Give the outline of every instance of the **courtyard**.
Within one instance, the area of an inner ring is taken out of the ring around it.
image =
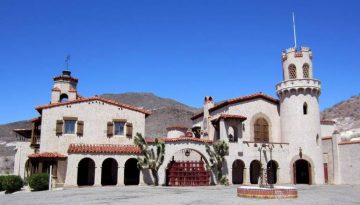
[[[325,205],[334,204],[345,205],[356,204],[360,204],[360,185],[341,185],[333,186],[329,185],[319,186],[297,185],[299,197],[296,199],[259,199],[241,198],[236,196],[236,186],[230,186],[226,187],[222,186],[194,187],[158,187],[146,186],[100,187],[70,188],[56,191],[26,192],[24,191],[7,195],[0,193],[0,204],[9,204],[13,205],[28,204],[34,204],[38,205],[47,204],[74,204],[78,205],[87,204],[129,204],[133,205],[138,204],[161,205],[180,204],[184,205],[205,204],[263,204],[265,203],[269,205],[274,204],[307,204]]]

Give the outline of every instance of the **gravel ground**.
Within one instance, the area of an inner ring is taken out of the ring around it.
[[[349,185],[327,186],[311,186],[303,185],[297,186],[299,198],[295,199],[254,199],[237,197],[236,192],[237,186],[230,186],[226,187],[220,186],[198,187],[183,187],[179,188],[165,187],[138,186],[116,187],[98,187],[76,188],[54,191],[30,192],[23,191],[6,195],[0,192],[0,205],[7,205],[37,204],[35,205],[51,204],[55,205],[60,204],[74,204],[78,205],[103,204],[129,204],[134,205],[138,204],[161,205],[171,205],[176,204],[187,205],[204,204],[208,205],[213,204],[264,204],[268,205],[277,204],[308,205],[312,204],[321,205],[329,205],[334,204],[341,205],[360,204],[360,185],[353,186]]]

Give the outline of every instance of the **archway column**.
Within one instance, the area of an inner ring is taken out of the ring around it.
[[[244,167],[244,185],[250,185],[251,184],[250,181],[250,168]]]
[[[98,167],[95,167],[95,174],[94,178],[95,176],[94,182],[94,186],[101,186],[101,171],[102,171],[100,166],[96,166]]]
[[[118,169],[118,175],[117,186],[124,186],[124,178],[125,166],[119,166]]]

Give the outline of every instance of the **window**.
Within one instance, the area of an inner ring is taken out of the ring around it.
[[[303,66],[303,78],[310,78],[309,70],[309,66],[306,62]]]
[[[124,127],[125,123],[123,122],[114,122],[114,134],[117,135],[124,135]]]
[[[297,77],[296,72],[296,68],[294,64],[289,65],[289,69],[288,67],[289,73],[289,78],[292,79],[296,79]]]
[[[66,94],[61,94],[60,97],[59,102],[64,102],[68,101],[68,95]]]
[[[308,106],[306,102],[303,104],[303,114],[306,115],[307,115],[308,111]]]
[[[260,118],[256,120],[254,126],[254,141],[257,142],[269,142],[269,130],[268,123],[264,118]]]
[[[76,120],[65,120],[64,123],[65,127],[64,125],[64,133],[67,134],[75,134],[75,128]]]

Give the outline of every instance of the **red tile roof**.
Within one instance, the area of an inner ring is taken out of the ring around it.
[[[332,139],[332,136],[326,136],[321,138],[323,139],[321,140],[328,140]]]
[[[98,153],[117,154],[141,154],[141,151],[139,147],[134,145],[123,145],[103,144],[70,144],[68,149],[68,153]]]
[[[63,81],[68,81],[76,83],[78,82],[78,79],[70,76],[64,75],[59,75],[61,76],[57,76],[53,78],[54,81],[65,80]]]
[[[173,125],[169,126],[165,129],[170,130],[175,130],[173,129],[178,130],[185,130],[185,132],[188,128],[188,127],[181,125]]]
[[[67,156],[59,153],[57,152],[44,152],[40,153],[35,153],[28,156],[29,158],[36,159],[34,158],[39,159],[62,159],[67,158]]]
[[[39,106],[38,105],[35,109],[40,112],[44,109],[60,106],[72,104],[87,102],[92,101],[99,101],[120,107],[135,111],[142,113],[143,113],[147,116],[151,114],[150,112],[143,109],[138,108],[124,103],[121,103],[111,100],[95,96],[96,97],[84,98],[79,98],[75,100],[71,101],[61,102],[50,104]]]
[[[178,138],[166,138],[168,137],[156,138],[160,141],[162,141],[166,143],[179,142],[194,142],[207,143],[212,144],[213,142],[212,140],[189,137],[182,136]],[[154,143],[155,142],[155,138],[145,138],[146,142],[150,143]]]
[[[332,125],[336,123],[335,121],[326,119],[324,119],[319,122],[323,125]]]
[[[260,98],[268,101],[275,104],[279,104],[279,100],[272,97],[264,94],[261,92],[253,94],[250,95],[244,96],[227,100],[216,105],[212,108],[209,109],[209,112],[212,112],[228,105],[230,105],[236,103],[243,102],[251,100]],[[193,120],[203,116],[203,112],[197,114],[191,118]]]
[[[346,141],[338,143],[338,145],[343,145],[356,144],[360,144],[360,140],[355,140],[351,141]]]
[[[222,113],[219,117],[219,119],[233,119],[246,120],[247,118],[247,117],[240,115],[223,114]]]

